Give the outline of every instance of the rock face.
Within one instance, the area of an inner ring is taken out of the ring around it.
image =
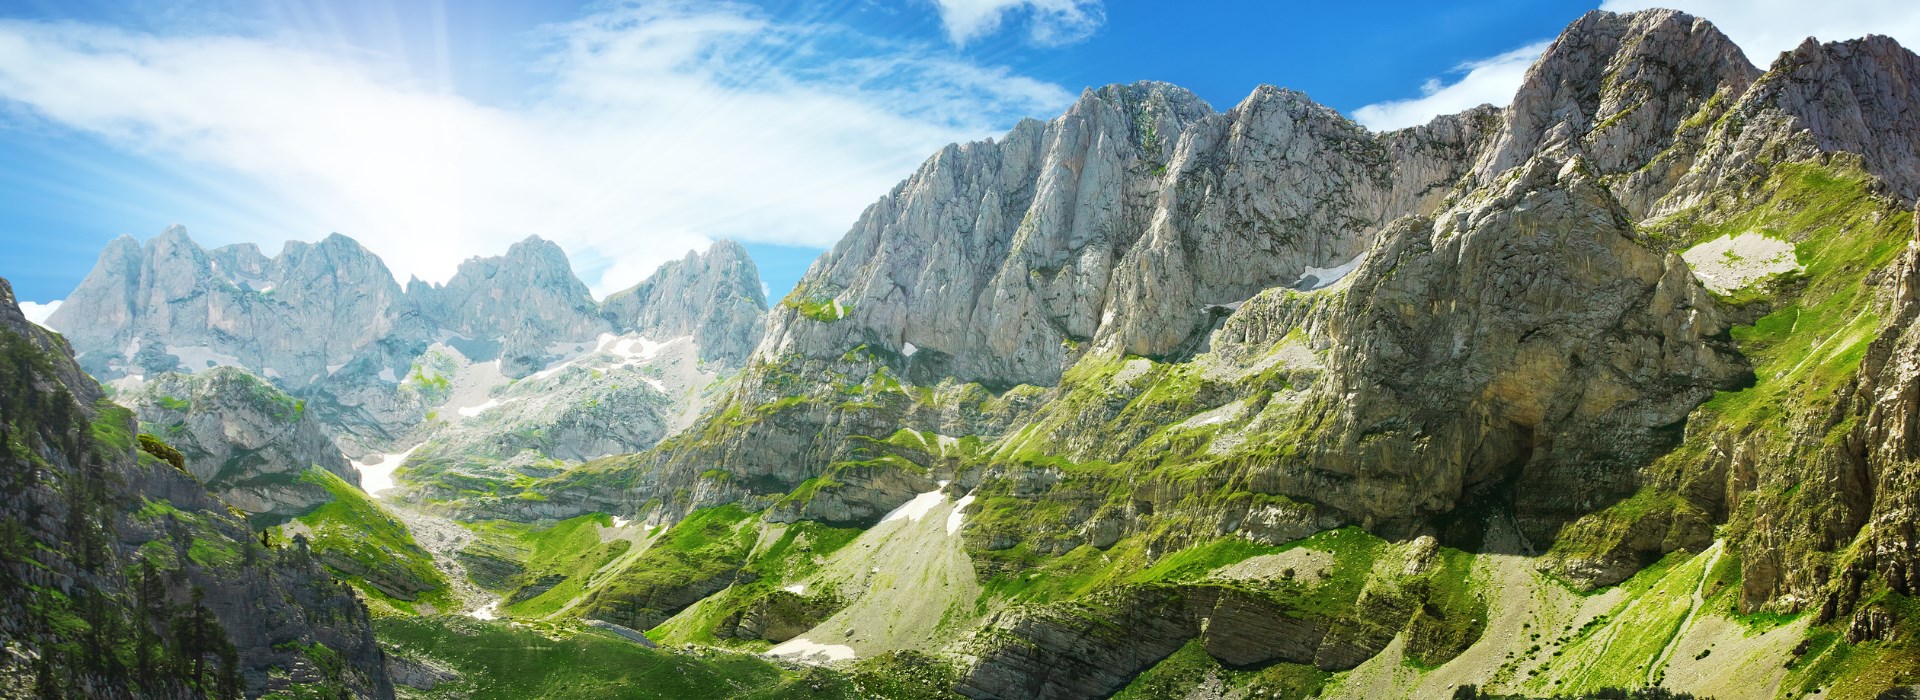
[[[738,366],[760,337],[766,302],[756,269],[742,247],[727,241],[667,265],[641,284],[598,304],[575,276],[561,248],[536,237],[514,244],[503,257],[469,259],[444,286],[413,282],[403,291],[379,259],[338,233],[317,244],[289,243],[279,257],[267,258],[248,243],[203,251],[177,226],[143,246],[127,236],[115,241],[49,325],[67,330],[85,369],[128,392],[167,372],[200,373],[214,367],[243,367],[291,394],[349,457],[399,453],[489,410],[488,401],[540,397],[494,414],[519,420],[489,420],[490,440],[539,433],[542,439],[511,447],[449,434],[440,453],[473,447],[472,456],[496,462],[530,449],[537,460],[580,460],[643,449],[689,421],[700,408],[702,391],[718,372]],[[279,493],[248,496],[264,513],[298,507],[299,498],[274,506]],[[519,380],[536,380],[509,396],[494,396]]]
[[[1852,411],[1862,419],[1854,430],[1855,444],[1864,447],[1864,466],[1872,488],[1851,506],[1870,504],[1863,515],[1870,535],[1869,556],[1857,565],[1880,576],[1905,596],[1920,593],[1920,329],[1914,321],[1920,320],[1920,228],[1916,228],[1916,239],[1892,270],[1884,331],[1868,350],[1861,369]],[[1841,600],[1841,607],[1851,609],[1855,600]]]
[[[1580,155],[1595,174],[1611,181],[1614,194],[1633,215],[1642,217],[1686,169],[1685,156],[1697,149],[1701,128],[1722,116],[1760,74],[1733,43],[1707,21],[1668,9],[1626,14],[1591,12],[1569,26],[1530,69],[1504,116],[1505,121],[1493,146],[1480,156],[1474,171],[1481,185],[1543,153],[1564,160]]]
[[[445,285],[435,286],[416,281],[409,283],[408,296],[428,326],[464,337],[472,350],[462,349],[470,358],[481,361],[500,359],[502,372],[511,378],[523,377],[546,366],[552,355],[546,347],[554,342],[592,338],[611,328],[599,316],[598,307],[584,284],[575,277],[565,254],[557,245],[534,236],[512,245],[504,257],[468,259]]]
[[[636,286],[608,296],[601,309],[611,325],[657,340],[689,335],[700,351],[700,359],[729,367],[740,367],[762,338],[767,302],[755,264],[743,246],[732,241],[717,241],[704,253],[690,253],[681,260],[668,262],[646,280]]]
[[[1763,175],[1773,162],[1820,160],[1841,152],[1858,158],[1861,167],[1879,179],[1888,194],[1911,203],[1920,193],[1920,116],[1911,108],[1920,94],[1920,57],[1886,36],[1876,36],[1825,44],[1810,39],[1783,55],[1734,104],[1725,119],[1714,122],[1697,164],[1682,177],[1671,206],[1711,201],[1713,192],[1737,187]]]
[[[1561,522],[1632,494],[1639,486],[1634,470],[1677,445],[1687,414],[1717,389],[1734,387],[1750,373],[1730,344],[1716,340],[1729,326],[1717,305],[1677,255],[1661,255],[1637,242],[1629,219],[1581,159],[1561,163],[1538,155],[1495,186],[1469,195],[1434,221],[1406,219],[1384,233],[1339,300],[1320,317],[1258,331],[1265,338],[1299,331],[1327,349],[1325,379],[1306,402],[1327,412],[1297,419],[1319,429],[1304,439],[1297,457],[1258,468],[1259,490],[1308,497],[1362,522],[1384,525],[1398,518],[1445,513],[1469,490],[1506,481],[1525,485],[1528,496],[1511,500],[1529,537],[1546,541]]]
[[[1051,122],[1024,121],[1001,140],[948,147],[868,211],[770,318],[766,354],[832,357],[863,343],[901,356],[911,378],[951,377],[1001,386],[1055,383],[1062,369],[1092,346],[1155,357],[1190,356],[1211,329],[1219,306],[1235,304],[1266,288],[1300,283],[1310,267],[1335,268],[1355,258],[1379,228],[1398,216],[1425,212],[1466,165],[1462,157],[1486,138],[1491,112],[1473,112],[1389,137],[1376,136],[1298,93],[1264,87],[1222,115],[1183,89],[1154,82],[1089,90],[1066,114]]]
[[[132,413],[105,400],[98,384],[81,372],[64,340],[25,321],[6,282],[0,279],[0,387],[0,433],[12,448],[0,457],[0,521],[6,524],[4,564],[0,564],[0,636],[8,650],[0,665],[4,685],[26,695],[87,697],[259,695],[303,683],[302,691],[386,699],[394,694],[365,608],[302,548],[265,549],[192,475],[135,447]],[[312,659],[306,650],[324,644],[331,652],[326,660]],[[69,634],[75,623],[86,624],[89,634]],[[191,657],[205,663],[175,663]]]
[[[335,445],[316,418],[305,410],[305,403],[237,367],[220,367],[197,374],[168,373],[157,377],[121,400],[136,413],[142,432],[158,435],[185,455],[188,469],[222,500],[249,513],[255,525],[272,525],[302,515],[330,499],[324,486],[301,481],[300,476],[310,468],[322,468],[357,486],[361,477]]]
[[[1581,588],[1616,584],[1676,550],[1737,553],[1743,608],[1808,609],[1856,640],[1901,639],[1897,600],[1919,587],[1913,496],[1918,421],[1913,253],[1897,263],[1913,208],[1915,56],[1882,38],[1801,46],[1761,72],[1709,23],[1669,10],[1583,16],[1548,49],[1506,109],[1484,107],[1390,134],[1372,134],[1295,93],[1265,87],[1222,114],[1173,86],[1145,83],[1092,90],[1057,120],[1024,122],[1000,139],[945,148],[871,208],[770,316],[767,334],[741,376],[700,420],[651,451],[565,472],[522,493],[552,517],[600,510],[670,521],[701,507],[737,502],[771,520],[861,525],[928,489],[975,496],[957,531],[985,580],[1034,581],[1136,556],[1148,562],[1221,537],[1277,546],[1348,525],[1396,540],[1476,550],[1495,520],[1503,528],[1500,549]],[[1310,664],[1329,671],[1362,665],[1400,639],[1422,665],[1446,661],[1476,643],[1486,613],[1427,578],[1400,591],[1356,593],[1353,615],[1303,617],[1283,603],[1220,592],[1108,599],[1111,590],[1030,606],[1015,596],[963,646],[961,692],[974,697],[1104,696],[1193,639],[1226,665]],[[1749,233],[1793,254],[1781,273],[1708,290],[1677,252]]]
[[[408,306],[390,272],[377,258],[349,238],[335,234],[316,244],[290,243],[279,257],[267,259],[253,246],[244,244],[207,251],[192,243],[183,227],[173,226],[143,246],[125,235],[111,243],[82,285],[48,321],[51,327],[66,329],[84,367],[104,381],[130,375],[137,377],[177,369],[195,372],[219,365],[240,365],[297,389],[325,377],[331,368],[348,363],[368,345],[392,332]]]

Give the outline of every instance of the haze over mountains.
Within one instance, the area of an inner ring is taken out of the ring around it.
[[[1583,15],[1546,50],[1508,107],[1484,106],[1410,129],[1375,134],[1299,93],[1265,86],[1224,112],[1175,85],[1147,82],[1090,89],[1061,117],[1022,122],[1002,138],[945,148],[872,206],[771,310],[750,258],[728,242],[668,265],[634,288],[595,302],[556,246],[531,237],[500,258],[470,259],[446,285],[396,284],[376,257],[341,235],[265,257],[250,245],[201,250],[178,227],[144,245],[122,238],[52,318],[78,364],[136,410],[142,428],[182,452],[180,499],[221,499],[284,538],[299,534],[376,612],[386,666],[313,682],[380,697],[390,670],[412,697],[452,696],[551,672],[536,660],[475,657],[507,634],[690,645],[682,663],[759,654],[730,668],[799,695],[968,698],[1547,697],[1651,686],[1715,697],[1896,697],[1920,684],[1920,266],[1920,58],[1885,36],[1803,44],[1758,68],[1706,19],[1657,10]],[[9,327],[41,352],[82,410],[105,416],[55,337],[17,321]],[[398,484],[380,503],[352,485],[377,474]],[[265,669],[277,657],[244,655],[224,668]],[[56,442],[72,426],[46,425],[33,439]],[[249,693],[281,685],[248,674]],[[77,536],[43,527],[40,542]]]

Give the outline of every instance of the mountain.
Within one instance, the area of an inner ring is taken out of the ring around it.
[[[484,478],[509,478],[538,463],[576,461],[646,449],[698,412],[703,391],[722,373],[739,366],[760,335],[766,303],[756,268],[740,246],[727,241],[669,264],[632,289],[596,303],[557,245],[533,236],[511,246],[503,257],[468,259],[444,285],[412,281],[403,289],[376,255],[338,233],[316,244],[289,242],[278,257],[266,258],[250,243],[203,250],[177,225],[143,245],[126,236],[115,240],[49,327],[68,330],[82,364],[91,374],[124,391],[172,399],[141,387],[168,372],[203,373],[218,367],[244,368],[290,396],[348,456],[370,464],[426,446],[419,454],[474,463]],[[304,505],[312,499],[283,489],[273,496],[256,494],[248,501],[267,512],[278,512],[259,498],[285,497]],[[303,467],[277,463],[244,479],[299,473]],[[594,377],[583,381],[561,370],[576,365]],[[541,438],[503,443],[496,436],[514,434]],[[250,452],[260,445],[243,439],[235,449]],[[618,383],[597,381],[611,371]],[[439,466],[414,470],[438,474]],[[540,402],[516,402],[535,394]]]
[[[224,501],[248,513],[257,526],[275,524],[308,512],[331,498],[326,489],[301,479],[309,469],[321,469],[355,485],[361,478],[302,402],[244,370],[234,367],[218,367],[196,374],[166,373],[120,398],[134,412],[142,432],[159,436],[184,454],[188,470]]]
[[[603,304],[603,313],[611,324],[654,338],[691,337],[703,360],[729,367],[741,366],[761,338],[767,301],[754,263],[743,246],[724,239],[713,244],[704,254],[690,252],[684,259],[668,262],[642,283],[609,296]]]
[[[0,389],[0,432],[9,448],[0,459],[0,476],[6,483],[0,506],[5,556],[0,562],[0,638],[8,651],[0,661],[0,686],[8,696],[241,697],[275,692],[392,697],[392,690],[365,606],[337,585],[300,541],[269,549],[256,540],[241,518],[206,489],[174,450],[144,434],[136,441],[133,415],[105,398],[99,386],[76,365],[66,340],[25,321],[5,280],[0,280]]]
[[[341,294],[338,306],[392,321],[370,339],[255,366],[332,433],[371,485],[389,470],[404,487],[377,503],[318,461],[282,455],[334,500],[279,527],[367,600],[409,692],[446,698],[489,686],[537,695],[591,692],[555,682],[608,683],[588,655],[638,667],[665,657],[714,696],[772,683],[790,692],[907,698],[1909,697],[1920,683],[1920,482],[1920,311],[1919,58],[1885,36],[1803,45],[1758,68],[1710,22],[1671,10],[1584,14],[1549,45],[1505,107],[1482,106],[1410,129],[1375,134],[1297,92],[1264,86],[1223,112],[1177,86],[1148,82],[1091,89],[1055,120],[1024,120],[1001,138],[944,148],[874,204],[771,310],[742,249],[722,242],[596,304],[552,245],[530,238],[497,259],[470,259],[447,284]],[[83,365],[163,410],[192,382],[245,381],[192,366],[267,355],[225,324],[244,308],[287,327],[324,328],[264,289],[301,279],[243,248],[204,252],[173,232],[143,246],[117,241],[54,326],[99,319],[73,340]],[[224,408],[221,425],[257,423],[244,401]],[[712,664],[736,664],[732,680],[709,680]]]
[[[1398,132],[1373,134],[1297,93],[1264,87],[1223,113],[1173,85],[1143,83],[1090,90],[1059,119],[1023,122],[1001,139],[945,148],[874,205],[769,315],[766,335],[743,371],[690,427],[641,454],[601,459],[498,492],[469,515],[578,516],[602,511],[671,529],[584,576],[551,570],[518,580],[510,615],[559,608],[681,640],[880,665],[900,651],[935,654],[954,693],[973,698],[1207,695],[1208,683],[1249,683],[1285,696],[1443,695],[1462,683],[1529,695],[1655,685],[1730,698],[1813,691],[1864,698],[1912,679],[1917,647],[1907,418],[1915,410],[1906,283],[1914,230],[1915,55],[1883,37],[1802,46],[1759,70],[1710,23],[1675,11],[1583,15],[1549,46],[1506,108],[1482,107]]]

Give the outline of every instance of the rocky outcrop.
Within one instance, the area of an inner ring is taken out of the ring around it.
[[[1613,193],[1634,217],[1644,216],[1686,170],[1689,157],[1699,149],[1704,126],[1721,117],[1759,75],[1736,45],[1707,21],[1680,12],[1659,9],[1627,14],[1593,11],[1568,26],[1529,70],[1506,113],[1498,136],[1474,168],[1482,185],[1544,153],[1560,161],[1580,156],[1595,174],[1608,180]]]
[[[717,241],[704,253],[690,251],[684,259],[665,263],[647,279],[634,287],[609,295],[601,307],[604,315],[616,327],[656,340],[691,336],[703,360],[729,367],[742,366],[763,335],[767,301],[755,264],[743,246],[731,241]]]
[[[357,486],[359,475],[303,403],[238,367],[220,367],[196,375],[169,373],[157,377],[121,400],[136,413],[142,432],[158,435],[185,455],[189,470],[227,503],[247,512],[256,525],[273,525],[303,514],[331,499],[326,488],[299,478],[310,468],[322,468]]]
[[[9,285],[0,279],[0,437],[13,448],[0,455],[0,522],[6,525],[0,541],[0,639],[7,649],[0,670],[8,685],[37,696],[88,697],[258,695],[303,683],[307,692],[389,699],[394,694],[364,606],[332,578],[302,546],[268,549],[188,472],[136,449],[132,413],[105,400],[98,384],[81,372],[64,340],[27,322],[18,310]],[[77,623],[89,632],[72,634]]]
[[[822,623],[841,607],[841,602],[828,593],[804,596],[782,589],[764,594],[722,620],[718,628],[718,634],[749,640],[761,640],[778,643],[793,639]]]
[[[1050,122],[1025,121],[999,140],[948,147],[869,210],[770,318],[764,356],[832,357],[861,344],[898,355],[908,377],[928,382],[944,376],[996,386],[1056,383],[1062,370],[1091,346],[1156,357],[1181,357],[1195,353],[1223,305],[1235,304],[1266,288],[1301,283],[1309,268],[1338,268],[1365,249],[1373,233],[1395,217],[1427,211],[1487,136],[1484,111],[1440,120],[1426,127],[1380,138],[1294,91],[1263,87],[1227,113],[1216,113],[1186,90],[1156,82],[1088,90],[1066,114]]]
[[[191,241],[183,227],[173,226],[143,246],[125,235],[110,244],[91,273],[47,322],[68,335],[84,368],[106,382],[124,376],[156,375],[169,370],[201,371],[215,365],[238,365],[297,389],[327,376],[333,368],[351,361],[366,346],[396,330],[407,309],[400,289],[382,262],[351,239],[335,234],[316,244],[290,242],[279,256],[268,260],[254,246],[245,244],[205,251]]]
[[[1333,506],[1362,522],[1382,525],[1410,514],[1438,514],[1450,510],[1469,489],[1504,481],[1524,485],[1529,495],[1512,502],[1530,536],[1543,541],[1565,520],[1631,494],[1638,488],[1636,469],[1678,444],[1677,426],[1718,388],[1732,388],[1751,373],[1722,336],[1730,324],[1678,256],[1658,254],[1639,243],[1624,212],[1580,159],[1560,163],[1539,156],[1495,187],[1471,195],[1433,221],[1407,219],[1386,232],[1318,328],[1298,327],[1327,348],[1325,374],[1307,403],[1326,407],[1326,413],[1301,419],[1318,428],[1302,443],[1301,457],[1256,469],[1256,488]]]
[[[1124,687],[1134,676],[1176,651],[1196,633],[1196,622],[1178,592],[1170,587],[1117,590],[1092,600],[1039,609],[1028,609],[996,616],[974,640],[976,661],[965,672],[954,690],[976,700],[1026,698],[1049,700],[1108,696]]]
[[[415,280],[408,284],[407,295],[429,327],[460,335],[466,346],[461,351],[474,361],[500,360],[503,373],[517,379],[545,367],[557,353],[547,349],[552,343],[590,339],[609,329],[584,283],[574,276],[566,255],[557,245],[534,236],[512,245],[503,257],[467,259],[445,285],[431,285]]]
[[[1743,194],[1777,162],[1818,162],[1843,153],[1858,158],[1861,167],[1875,176],[1890,195],[1911,203],[1920,191],[1920,118],[1911,107],[1920,96],[1920,58],[1887,36],[1875,36],[1824,44],[1811,38],[1781,56],[1737,101],[1723,119],[1714,122],[1697,162],[1681,178],[1665,209],[1716,202],[1716,195]]]

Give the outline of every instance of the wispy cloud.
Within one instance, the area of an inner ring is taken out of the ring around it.
[[[1049,46],[1074,43],[1091,36],[1105,20],[1102,0],[935,0],[950,38],[954,43],[963,45],[975,39],[994,33],[1009,18],[1025,17],[1029,39],[1037,44]]]
[[[391,62],[280,38],[159,36],[75,23],[0,22],[0,99],[57,125],[89,132],[146,156],[239,173],[257,181],[260,192],[235,193],[236,198],[268,197],[286,212],[255,240],[285,237],[300,222],[325,228],[296,234],[313,239],[332,229],[360,238],[401,275],[444,280],[463,256],[494,252],[530,233],[552,238],[567,248],[599,293],[634,283],[660,263],[720,237],[820,246],[837,239],[864,207],[943,143],[991,135],[1024,115],[1051,115],[1073,97],[1059,87],[951,57],[929,47],[864,36],[834,26],[779,24],[746,5],[680,2],[622,4],[567,24],[544,28],[541,70],[550,87],[519,105],[497,107],[421,87]]]
[[[1360,123],[1374,130],[1390,130],[1422,125],[1438,115],[1456,113],[1483,104],[1508,105],[1532,63],[1541,56],[1550,42],[1541,41],[1488,58],[1461,64],[1449,73],[1458,76],[1449,84],[1436,76],[1421,86],[1421,97],[1370,104],[1355,110],[1353,116]]]
[[[1800,0],[1662,0],[1655,2],[1640,0],[1605,0],[1600,9],[1621,12],[1660,7],[1677,9],[1710,21],[1743,49],[1753,63],[1764,69],[1783,51],[1791,50],[1809,36],[1825,41],[1838,41],[1876,34],[1891,36],[1910,49],[1920,47],[1920,14],[1909,4],[1879,0],[1823,0],[1817,3]]]

